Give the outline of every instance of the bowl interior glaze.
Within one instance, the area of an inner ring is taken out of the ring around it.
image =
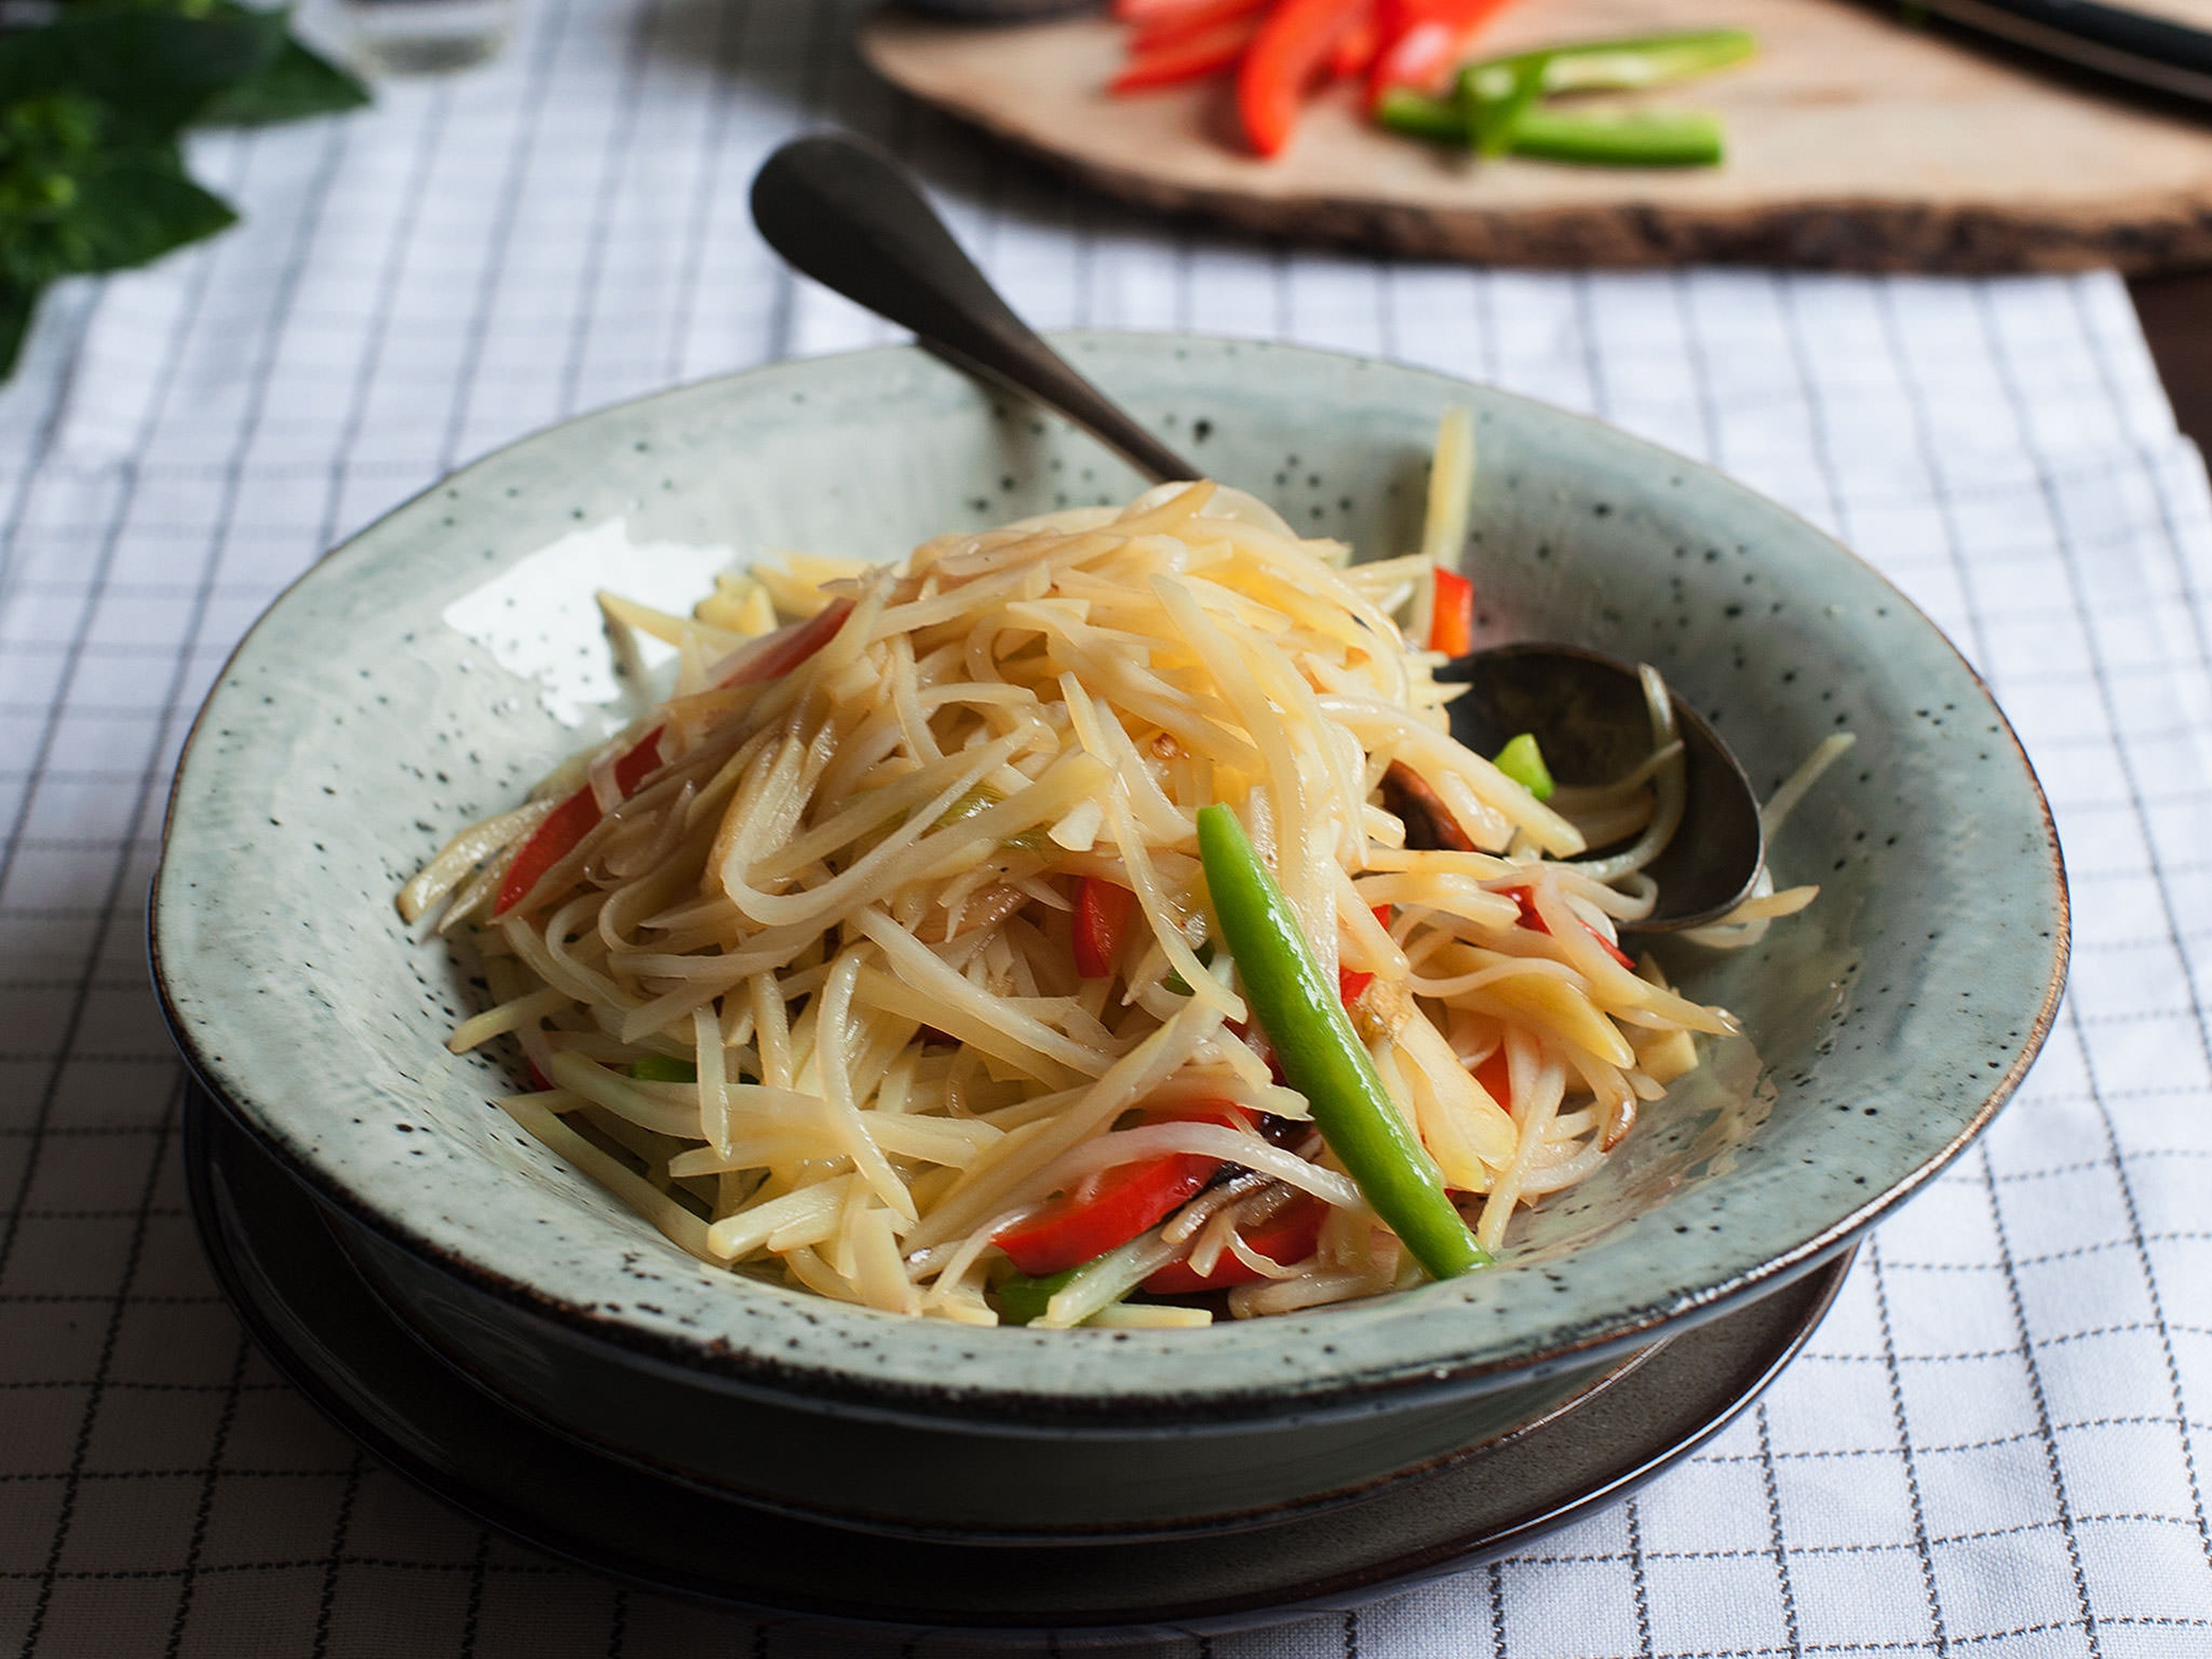
[[[2055,836],[2031,769],[1988,694],[1936,629],[1869,568],[1790,513],[1703,468],[1583,417],[1424,372],[1304,349],[1174,337],[1075,335],[1063,342],[1081,368],[1221,479],[1255,489],[1298,526],[1383,555],[1413,544],[1437,416],[1454,402],[1475,409],[1482,478],[1468,556],[1490,634],[1571,640],[1654,663],[1713,720],[1765,791],[1838,729],[1858,739],[1773,843],[1778,879],[1821,884],[1818,903],[1734,956],[1662,943],[1661,959],[1692,994],[1735,1010],[1747,1030],[1653,1108],[1602,1173],[1523,1218],[1498,1269],[1358,1306],[1188,1333],[992,1331],[901,1320],[744,1280],[693,1262],[487,1104],[517,1085],[495,1059],[449,1056],[441,1042],[476,994],[443,946],[412,941],[391,896],[456,828],[519,801],[535,778],[601,729],[586,702],[605,655],[591,592],[702,592],[714,563],[776,546],[892,558],[931,533],[1133,494],[1139,481],[1090,441],[903,347],[779,365],[588,415],[492,455],[403,507],[327,558],[276,602],[228,664],[197,726],[174,790],[154,918],[158,970],[176,1031],[194,1065],[242,1122],[328,1199],[413,1250],[555,1318],[743,1385],[893,1413],[1127,1426],[1375,1406],[1425,1390],[1483,1388],[1600,1351],[1801,1270],[1941,1166],[2012,1091],[2039,1043],[2063,975],[2067,912]]]

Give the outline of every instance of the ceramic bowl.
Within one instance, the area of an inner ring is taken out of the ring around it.
[[[488,1385],[588,1437],[793,1507],[901,1528],[1024,1531],[1224,1523],[1431,1462],[1543,1405],[1480,1401],[1499,1389],[1573,1390],[1654,1337],[1802,1273],[1935,1174],[2008,1097],[2041,1042],[2063,977],[2067,902],[2053,830],[2033,773],[2000,712],[1942,634],[1863,562],[1787,511],[1684,459],[1544,404],[1408,368],[1296,349],[1173,337],[1075,335],[1063,343],[1083,369],[1217,477],[1257,490],[1298,526],[1381,555],[1413,544],[1438,412],[1471,404],[1483,460],[1468,558],[1492,632],[1576,641],[1654,663],[1711,719],[1765,789],[1839,729],[1858,739],[1772,845],[1778,878],[1821,884],[1819,902],[1743,953],[1661,945],[1668,970],[1746,1026],[1651,1109],[1601,1173],[1520,1220],[1497,1269],[1354,1306],[1188,1332],[985,1330],[895,1318],[740,1279],[685,1257],[487,1103],[516,1085],[495,1058],[450,1056],[441,1041],[477,994],[441,945],[416,942],[392,910],[392,892],[459,825],[514,803],[552,763],[604,728],[594,705],[615,694],[590,596],[600,586],[670,602],[704,590],[714,567],[773,546],[893,557],[932,532],[1134,493],[1140,482],[1094,445],[906,348],[782,364],[580,417],[477,462],[332,553],[271,607],[219,678],[180,764],[153,912],[157,971],[179,1043],[235,1119],[319,1195],[388,1296]],[[653,1439],[639,1424],[667,1417],[726,1429]]]

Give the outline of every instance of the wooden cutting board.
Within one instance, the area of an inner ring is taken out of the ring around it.
[[[1040,155],[1097,188],[1161,210],[1209,216],[1265,234],[1485,264],[1616,267],[1711,261],[1956,272],[2068,270],[2110,264],[2135,273],[2212,264],[2212,121],[2132,104],[1895,22],[1892,14],[1849,0],[1520,0],[1483,39],[1485,53],[1567,40],[1738,23],[1757,32],[1763,54],[1742,70],[1648,95],[1650,102],[1712,109],[1726,119],[1730,159],[1718,169],[1672,172],[1579,168],[1513,159],[1482,165],[1378,131],[1360,120],[1350,87],[1334,88],[1310,108],[1289,153],[1267,163],[1237,143],[1222,82],[1115,100],[1101,89],[1121,57],[1121,30],[1097,15],[1018,26],[968,27],[886,9],[864,23],[859,46],[870,64],[906,91]],[[2163,0],[2169,13],[2193,16],[2206,0]]]

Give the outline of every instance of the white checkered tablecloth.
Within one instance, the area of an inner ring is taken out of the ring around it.
[[[401,1485],[325,1425],[252,1353],[213,1291],[183,1212],[175,1123],[180,1080],[146,981],[143,908],[167,774],[192,712],[241,629],[319,552],[455,465],[573,411],[692,377],[886,337],[878,325],[786,275],[749,228],[744,186],[766,150],[796,128],[836,120],[890,138],[923,167],[969,244],[1036,323],[1249,333],[1413,361],[1591,410],[1723,468],[1841,533],[1925,606],[1990,678],[2043,771],[2072,862],[2078,933],[2074,982],[2045,1054],[2016,1103],[1946,1178],[1876,1234],[1813,1346],[1753,1412],[1647,1492],[1509,1559],[1357,1613],[1163,1650],[1186,1656],[2078,1656],[2212,1654],[2212,1231],[2206,1231],[2212,857],[2207,851],[2212,510],[2200,458],[2177,435],[2120,284],[2110,276],[1978,283],[1707,271],[1616,276],[1488,272],[1294,252],[1150,222],[1059,187],[873,85],[845,47],[851,7],[784,0],[544,0],[499,62],[449,82],[389,84],[361,117],[200,143],[197,165],[245,206],[244,228],[152,270],[55,295],[0,411],[0,1633],[37,1656],[793,1655],[859,1650],[630,1590],[518,1550]]]

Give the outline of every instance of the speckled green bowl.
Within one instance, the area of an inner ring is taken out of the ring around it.
[[[951,1523],[984,1528],[1167,1522],[1206,1511],[1207,1445],[1345,1425],[1331,1468],[1283,1474],[1251,1489],[1261,1507],[1437,1455],[1437,1415],[1485,1392],[1597,1364],[1808,1267],[1935,1174],[2011,1093],[2042,1039],[2063,977],[2067,903],[2055,836],[2030,767],[1985,690],[1939,632],[1876,573],[1790,513],[1698,466],[1582,417],[1424,372],[1300,349],[1180,337],[1085,334],[1066,342],[1079,364],[1177,446],[1308,526],[1380,555],[1410,545],[1438,411],[1473,404],[1483,462],[1469,562],[1494,629],[1577,641],[1654,662],[1714,720],[1765,788],[1838,728],[1859,738],[1773,847],[1779,877],[1822,884],[1815,908],[1732,957],[1674,945],[1665,959],[1692,994],[1736,1010],[1755,1048],[1723,1052],[1650,1110],[1604,1172],[1522,1220],[1498,1269],[1358,1306],[1188,1333],[988,1331],[893,1318],[744,1281],[686,1258],[486,1103],[514,1084],[492,1059],[451,1057],[441,1044],[470,995],[441,946],[414,943],[392,911],[392,891],[459,825],[508,805],[585,735],[547,711],[586,696],[601,653],[590,590],[702,582],[712,550],[788,546],[890,558],[932,532],[1133,493],[1139,481],[1091,443],[904,348],[781,365],[600,411],[513,446],[407,504],[333,554],[276,602],[221,677],[184,756],[172,806],[153,919],[158,970],[179,1044],[234,1115],[325,1199],[390,1291],[499,1382],[610,1437],[625,1372],[831,1431],[866,1421],[908,1442],[940,1431],[1040,1449],[1034,1437],[1121,1444],[1143,1504],[1048,1489],[1000,1505],[984,1457]],[[788,1501],[926,1523],[911,1493],[892,1503],[849,1470],[850,1498],[786,1492]],[[1418,1446],[1390,1431],[1427,1415]]]

